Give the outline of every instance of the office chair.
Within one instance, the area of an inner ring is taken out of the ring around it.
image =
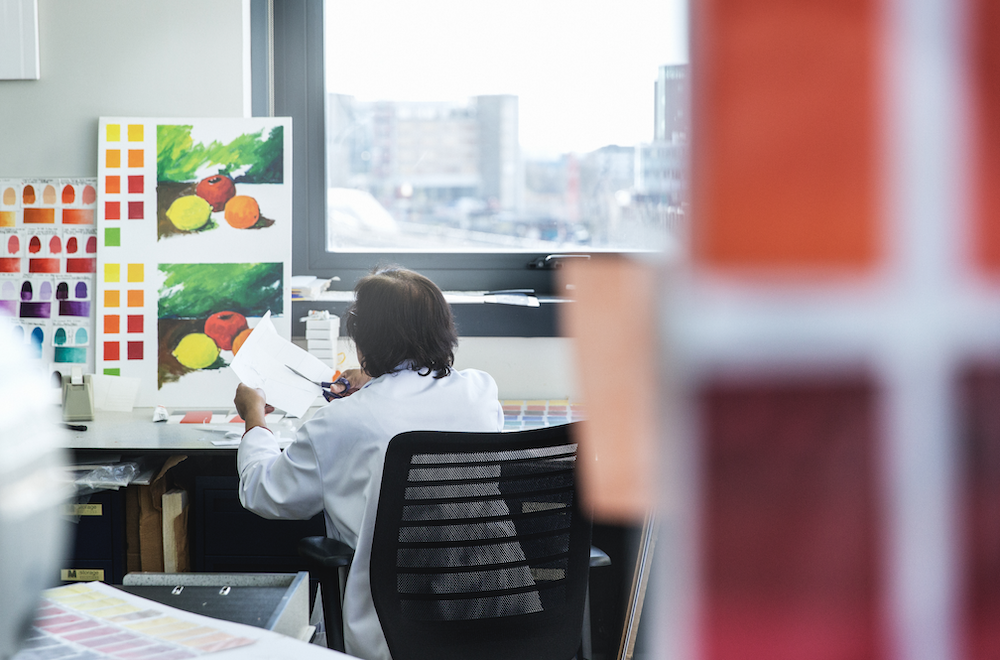
[[[318,581],[322,598],[323,618],[327,647],[341,652],[345,650],[342,607],[342,594],[348,571],[354,555],[354,549],[342,542],[323,536],[303,537],[297,546],[298,554],[306,560],[306,566],[312,576]]]
[[[387,449],[371,555],[371,585],[374,604],[394,660],[470,658],[481,660],[569,660],[580,649],[589,571],[591,521],[579,511],[575,475],[576,446],[571,439],[572,424],[511,433],[406,432],[393,438]]]

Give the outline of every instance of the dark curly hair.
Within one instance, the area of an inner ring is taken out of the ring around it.
[[[372,379],[398,370],[404,362],[410,361],[409,368],[424,376],[434,373],[435,379],[450,375],[458,338],[451,309],[439,288],[427,278],[415,272],[399,267],[379,267],[359,280],[355,288],[355,302],[347,311],[346,331],[360,352],[361,366]]]

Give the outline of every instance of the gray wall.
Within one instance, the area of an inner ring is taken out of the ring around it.
[[[41,80],[34,81],[0,81],[0,177],[97,177],[97,130],[99,116],[178,117],[240,117],[249,115],[249,81],[248,4],[243,0],[171,0],[167,2],[124,0],[38,0]]]

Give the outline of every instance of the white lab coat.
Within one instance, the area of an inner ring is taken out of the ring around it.
[[[324,510],[328,536],[342,541],[356,549],[344,595],[345,644],[347,653],[368,660],[392,660],[371,597],[369,574],[370,552],[386,448],[390,439],[399,433],[412,430],[434,430],[488,432],[503,430],[503,413],[493,378],[484,372],[471,370],[455,371],[440,380],[406,369],[374,379],[353,395],[327,404],[300,428],[296,440],[282,453],[272,433],[259,426],[246,433],[237,453],[240,480],[240,499],[244,507],[266,518],[307,519]]]

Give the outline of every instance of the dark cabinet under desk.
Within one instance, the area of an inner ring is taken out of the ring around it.
[[[297,554],[297,543],[302,537],[324,535],[326,531],[322,512],[309,520],[268,520],[244,509],[238,498],[238,477],[199,476],[195,478],[195,490],[193,518],[193,570],[200,572],[268,572],[291,573],[306,569],[304,562]]]
[[[69,554],[60,567],[58,583],[101,581],[111,584],[120,583],[125,573],[124,505],[122,491],[105,490],[97,492],[66,505],[64,513],[67,519],[68,534],[71,538]]]

